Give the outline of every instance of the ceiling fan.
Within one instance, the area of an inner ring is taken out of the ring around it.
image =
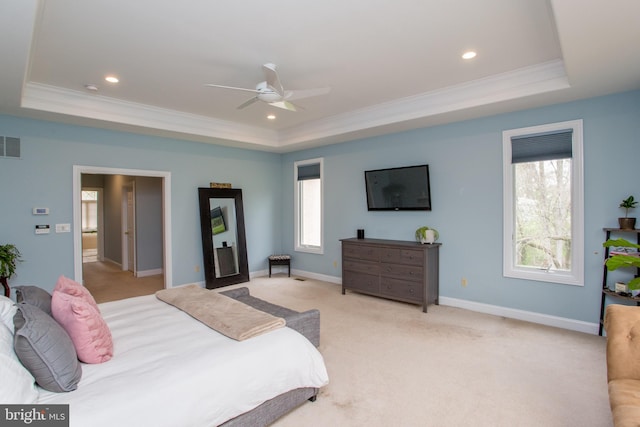
[[[229,89],[255,93],[255,96],[237,107],[238,109],[242,109],[252,104],[257,101],[261,101],[273,106],[291,111],[296,111],[303,108],[294,104],[289,101],[305,98],[326,94],[331,90],[327,87],[301,90],[284,90],[277,73],[275,64],[267,63],[262,66],[266,80],[257,84],[255,89],[242,88],[213,84],[205,84],[205,86]]]

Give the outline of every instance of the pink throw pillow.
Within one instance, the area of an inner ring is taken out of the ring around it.
[[[99,311],[96,301],[86,287],[77,282],[62,275],[61,275],[58,280],[54,289],[54,293],[56,291],[73,296],[81,298],[84,301],[92,306]]]
[[[71,338],[77,353],[79,360],[85,363],[102,363],[111,359],[113,355],[113,343],[110,329],[104,320],[94,299],[85,287],[61,275],[52,294],[51,308],[53,317],[65,330]]]

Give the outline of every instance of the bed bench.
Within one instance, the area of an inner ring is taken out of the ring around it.
[[[299,312],[274,304],[268,302],[250,295],[249,289],[245,287],[219,292],[222,294],[242,302],[252,307],[278,317],[284,318],[286,322],[286,326],[297,331],[308,339],[314,346],[319,347],[320,341],[320,313],[318,309],[313,309],[303,312]]]
[[[221,292],[219,293],[228,296],[260,310],[285,319],[287,327],[295,330],[307,338],[314,346],[318,347],[320,339],[320,310],[314,309],[303,312],[298,312],[263,300],[250,295],[249,289],[245,287],[235,289]],[[268,426],[276,420],[308,400],[314,402],[319,389],[313,388],[299,388],[267,401],[251,411],[225,422],[221,427]]]

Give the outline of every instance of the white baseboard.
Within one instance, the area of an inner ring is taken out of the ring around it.
[[[292,269],[292,275],[296,274],[295,275],[308,278],[337,284],[341,284],[342,282],[341,278],[339,277],[332,276],[315,273],[300,270],[296,270]]]
[[[595,323],[591,323],[582,321],[533,312],[503,307],[459,299],[440,296],[439,301],[440,304],[469,310],[499,316],[550,326],[586,333],[597,335],[599,331],[599,325]]]
[[[145,270],[139,271],[136,272],[136,277],[145,277],[150,276],[163,274],[163,270],[162,268],[158,268],[158,269]]]
[[[291,269],[291,276],[298,276],[337,284],[341,284],[341,278],[333,276],[326,275],[300,270],[295,269]],[[261,277],[268,276],[268,269],[250,272],[250,278],[255,277]],[[278,273],[288,273],[288,268],[285,266],[272,266],[272,275]]]
[[[597,335],[599,331],[599,324],[533,312],[487,304],[454,298],[449,297],[439,296],[439,304],[444,305],[514,319],[580,332]],[[302,277],[323,281],[340,285],[342,281],[341,277],[332,276],[309,272],[308,271],[292,269],[290,274]],[[260,270],[250,274],[251,277],[260,277],[268,275],[268,270]],[[286,273],[286,267],[281,270]],[[272,269],[272,274],[278,270]]]
[[[448,297],[440,296],[439,301],[440,304],[503,317],[526,321],[539,324],[596,335],[598,335],[599,327],[598,323],[593,323],[539,313],[504,307]],[[318,274],[300,270],[292,270],[292,274],[315,279],[337,284],[343,283],[341,277],[330,276]]]

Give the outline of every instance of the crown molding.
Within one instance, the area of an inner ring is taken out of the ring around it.
[[[130,125],[214,139],[212,143],[231,141],[247,144],[270,150],[290,149],[297,145],[303,146],[311,142],[333,138],[356,132],[438,115],[564,89],[570,88],[563,61],[555,60],[465,83],[313,121],[287,129],[279,131],[175,111],[32,82],[26,84],[22,98],[22,107],[103,121]]]
[[[552,61],[500,74],[397,100],[326,118],[288,129],[280,133],[280,147],[311,141],[328,138],[338,135],[442,114],[558,90],[570,88],[564,65],[562,60]]]
[[[104,121],[162,130],[167,131],[259,145],[265,147],[278,148],[278,135],[276,131],[262,128],[243,125],[236,123],[137,103],[130,102],[108,97],[81,92],[33,82],[28,82],[24,89],[21,106],[26,108]]]

